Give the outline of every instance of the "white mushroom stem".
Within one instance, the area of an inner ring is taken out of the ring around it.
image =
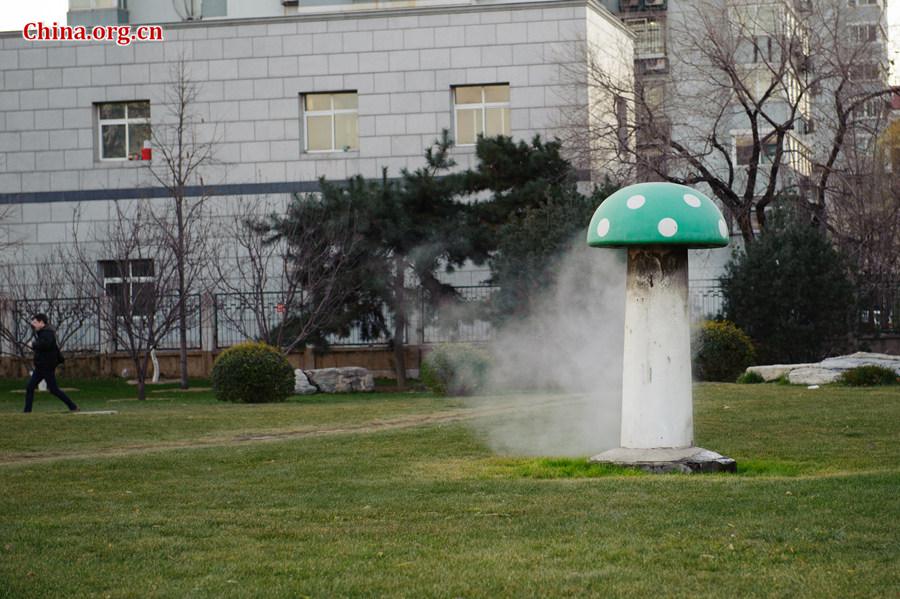
[[[688,260],[686,247],[629,247],[627,269],[622,404],[621,447],[638,449],[691,447],[693,443],[691,356],[688,302]]]

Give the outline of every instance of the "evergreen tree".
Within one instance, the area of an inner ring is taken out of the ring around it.
[[[307,198],[294,204],[284,219],[275,219],[272,224],[273,231],[292,236],[303,226],[323,227],[323,231],[339,228],[347,214],[351,214],[356,233],[353,267],[343,272],[335,284],[354,290],[334,313],[330,323],[319,330],[319,341],[332,332],[347,334],[351,326],[360,326],[365,339],[373,339],[384,335],[390,337],[394,351],[396,376],[400,387],[405,385],[405,345],[411,313],[416,307],[418,296],[411,288],[420,287],[426,301],[436,302],[455,293],[452,287],[439,282],[438,273],[441,269],[452,269],[478,253],[472,243],[472,236],[465,233],[470,219],[465,206],[456,196],[453,180],[440,176],[455,165],[448,155],[452,142],[445,131],[442,139],[426,152],[426,165],[412,172],[404,169],[399,180],[390,180],[384,170],[381,180],[371,183],[358,175],[342,186],[322,181],[322,193],[318,199]],[[307,271],[302,261],[297,260],[294,265],[299,276],[318,276]]]
[[[536,135],[530,143],[500,136],[491,138],[480,137],[475,148],[479,161],[477,167],[458,176],[461,191],[471,194],[489,192],[490,196],[476,205],[475,211],[481,222],[480,237],[475,240],[477,247],[491,253],[492,282],[501,288],[492,301],[493,320],[499,322],[529,314],[534,299],[551,285],[557,271],[558,260],[575,239],[584,236],[594,209],[617,188],[608,182],[587,196],[578,192],[575,173],[570,163],[561,156],[560,141],[544,142]]]
[[[816,361],[845,348],[851,328],[854,301],[852,285],[848,279],[845,260],[834,248],[823,232],[800,214],[781,209],[775,213],[768,227],[744,253],[735,255],[720,282],[724,293],[726,317],[746,332],[757,346],[759,359],[762,363],[790,363]]]

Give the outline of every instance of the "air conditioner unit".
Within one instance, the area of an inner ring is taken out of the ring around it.
[[[645,7],[655,7],[653,8],[664,6],[666,1],[667,0],[644,0],[644,3]]]

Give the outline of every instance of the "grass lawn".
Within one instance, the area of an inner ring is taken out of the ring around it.
[[[818,390],[775,385],[697,385],[695,393],[696,443],[739,460],[738,475],[649,475],[585,465],[582,460],[493,455],[472,423],[478,418],[500,418],[543,402],[555,410],[572,398],[524,396],[461,402],[420,393],[298,397],[283,404],[246,406],[216,403],[209,392],[154,388],[147,403],[132,401],[134,390],[120,382],[62,381],[84,410],[116,410],[115,415],[68,415],[58,400],[39,394],[33,415],[21,415],[23,381],[0,383],[0,597],[316,597],[367,596],[444,597],[671,596],[898,597],[900,586],[900,388],[854,389],[828,386]]]

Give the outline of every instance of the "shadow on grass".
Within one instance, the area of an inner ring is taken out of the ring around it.
[[[649,476],[647,472],[637,469],[604,464],[590,463],[586,458],[495,458],[482,462],[480,469],[485,477],[508,479],[584,479],[588,478]],[[744,477],[794,477],[809,473],[810,468],[797,463],[773,460],[747,460],[738,462],[737,475],[728,473],[714,474],[729,477],[737,476]],[[678,472],[654,476],[685,476]]]

